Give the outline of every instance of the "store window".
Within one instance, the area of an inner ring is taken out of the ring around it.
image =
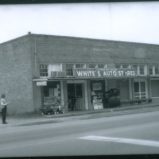
[[[106,63],[104,66],[104,69],[107,69],[108,67],[108,65]]]
[[[154,76],[158,76],[159,74],[159,65],[150,65],[149,68],[149,74]]]
[[[121,68],[121,64],[115,64],[115,68],[120,69]]]
[[[130,66],[127,64],[115,64],[115,68],[120,69],[124,68],[122,69],[126,69]]]
[[[66,75],[69,76],[73,76],[73,72],[74,64],[66,64]]]
[[[104,81],[91,81],[91,101],[93,105],[94,109],[103,109],[104,105],[103,104],[104,90]]]
[[[137,65],[133,65],[131,66],[136,72],[137,70]]]
[[[132,65],[128,65],[128,68],[131,69],[132,69]]]
[[[98,68],[102,69],[106,66],[103,64],[98,64],[98,66],[97,64]]]
[[[145,66],[144,65],[140,65],[139,68],[139,74],[141,75],[145,75]]]
[[[63,71],[62,66],[62,64],[51,64],[49,65],[48,66],[48,77],[58,77],[63,75],[64,77],[64,73],[61,71]]]
[[[44,87],[43,87],[42,91],[43,89],[43,106],[51,106],[55,107],[60,105],[61,101],[61,89],[60,82],[48,82],[48,85]]]
[[[85,64],[75,64],[75,68],[78,69],[85,68]]]
[[[133,70],[134,69],[136,71],[137,75],[142,75],[140,76],[145,75],[146,75],[147,72],[146,67],[145,65],[133,65],[131,66]]]
[[[155,75],[159,75],[159,66],[157,65],[155,65],[154,68]]]
[[[48,75],[48,65],[44,64],[40,64],[40,77],[47,77]]]
[[[95,64],[88,64],[88,68],[96,68],[97,65]]]
[[[153,75],[153,66],[149,66],[149,75]]]
[[[128,68],[128,65],[126,64],[122,64],[121,67],[124,68]]]
[[[113,69],[116,68],[116,64],[112,63],[108,63],[110,64],[107,64],[107,68],[109,69]]]

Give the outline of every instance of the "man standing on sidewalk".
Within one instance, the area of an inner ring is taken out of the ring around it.
[[[4,93],[3,95],[2,93],[0,102],[1,104],[1,110],[2,118],[2,122],[3,124],[7,124],[6,120],[7,108],[8,103],[6,101],[6,97]]]

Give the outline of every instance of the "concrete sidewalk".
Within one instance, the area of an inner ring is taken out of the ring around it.
[[[39,114],[34,115],[30,116],[20,117],[21,116],[13,117],[8,117],[7,122],[9,123],[7,124],[0,124],[0,127],[3,126],[7,127],[12,126],[22,126],[33,125],[37,125],[49,123],[55,123],[73,120],[78,119],[89,119],[92,117],[98,117],[107,116],[122,115],[126,114],[142,112],[147,111],[152,111],[159,110],[159,104],[150,103],[148,104],[147,103],[143,104],[131,105],[117,107],[115,108],[110,108],[99,110],[80,111],[76,112],[68,112],[64,114],[59,114],[53,115],[43,116]]]

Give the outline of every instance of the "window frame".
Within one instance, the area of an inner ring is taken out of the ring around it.
[[[87,64],[87,68],[90,69],[96,69],[97,68],[97,64],[92,63],[88,63],[90,64]],[[94,67],[89,67],[92,65]]]
[[[152,76],[159,76],[159,64],[152,64],[154,65],[150,65],[149,68],[149,75]],[[152,74],[150,74],[150,67],[152,70]],[[158,70],[157,74],[156,72],[156,67]]]
[[[159,75],[159,65],[154,65],[154,75],[157,76]],[[156,70],[157,68],[157,72],[156,74]]]
[[[74,68],[77,69],[82,69],[86,67],[85,64],[81,63],[76,63],[75,65],[74,63]],[[79,67],[76,66],[79,65]]]
[[[69,63],[65,65],[66,70],[65,68],[66,74],[66,76],[73,76],[73,69],[75,68],[75,64]],[[67,67],[70,66],[72,67]]]
[[[40,70],[39,71],[40,77],[48,77],[48,64],[40,64],[39,66]]]
[[[104,69],[105,68],[105,64],[101,63],[102,64],[97,64],[97,68],[100,69]],[[102,67],[101,68],[101,66],[102,66]]]
[[[134,80],[133,85],[134,99],[140,100],[144,100],[147,99],[147,88],[148,90],[147,85],[147,81],[143,79],[144,80],[140,79],[138,80]],[[139,86],[138,90],[140,91],[136,92],[135,91],[135,87],[134,89],[135,83],[138,83],[138,88]],[[144,83],[145,91],[142,91],[142,83]]]

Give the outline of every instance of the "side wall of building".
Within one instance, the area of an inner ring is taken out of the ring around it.
[[[30,44],[29,37],[25,36],[20,38],[4,43],[0,45],[0,94],[5,93],[9,102],[8,109],[8,113],[11,114],[16,114],[30,112],[34,111],[33,99],[32,78],[32,65],[31,58],[32,60],[31,53],[31,49]]]

